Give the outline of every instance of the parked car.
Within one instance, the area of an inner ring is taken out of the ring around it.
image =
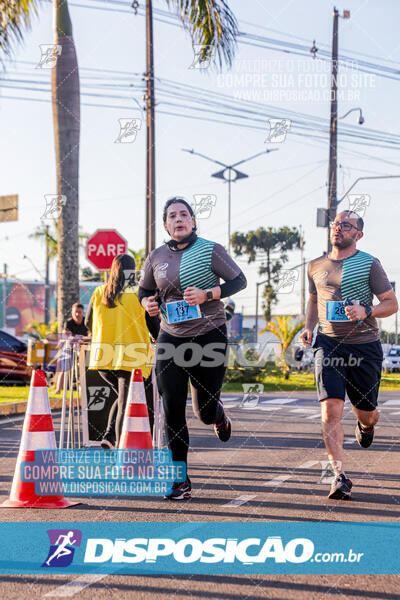
[[[25,383],[29,383],[31,375],[32,368],[27,366],[27,344],[14,336],[4,331],[0,330],[0,383],[4,384]]]
[[[383,368],[385,372],[391,372],[400,371],[400,346],[393,346],[389,351],[384,358],[383,363]]]

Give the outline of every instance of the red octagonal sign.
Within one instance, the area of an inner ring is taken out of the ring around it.
[[[115,230],[98,230],[87,240],[86,249],[86,255],[88,260],[99,270],[110,270],[114,257],[127,251],[127,241]]]

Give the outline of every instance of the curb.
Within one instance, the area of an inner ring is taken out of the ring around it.
[[[19,414],[24,414],[26,410],[27,400],[25,401],[21,401],[10,403],[0,403],[0,418],[2,417]],[[62,398],[50,398],[50,406],[51,410],[58,409],[62,407]]]

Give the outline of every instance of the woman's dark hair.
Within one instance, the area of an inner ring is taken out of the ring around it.
[[[184,198],[180,197],[173,197],[169,199],[168,199],[165,204],[163,210],[163,222],[165,223],[167,219],[167,216],[168,208],[173,204],[179,203],[185,205],[188,210],[191,217],[195,217],[195,215],[193,209],[190,205]],[[197,227],[196,222],[192,230],[193,231],[197,231]]]
[[[125,254],[120,254],[113,259],[110,274],[103,294],[102,301],[107,307],[112,308],[116,307],[116,301],[118,301],[126,286],[135,286],[135,272],[136,264],[134,259],[132,256]]]

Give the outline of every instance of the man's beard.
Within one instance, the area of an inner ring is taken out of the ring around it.
[[[341,238],[343,239],[333,240],[330,242],[333,244],[331,245],[340,249],[344,249],[347,248],[353,244],[354,240],[353,238],[347,238],[349,239]]]

